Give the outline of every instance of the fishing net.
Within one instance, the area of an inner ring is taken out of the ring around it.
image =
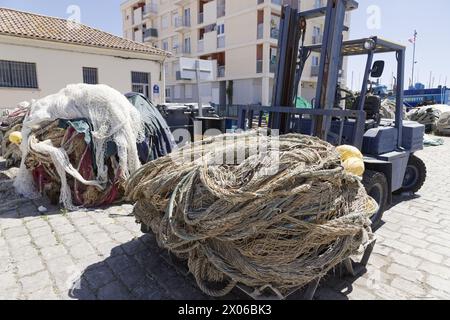
[[[440,135],[444,135],[449,136],[450,134],[450,112],[444,112],[440,117],[436,125],[436,133]]]
[[[29,110],[29,103],[24,102],[19,104],[18,108],[11,112],[0,118],[0,129],[1,151],[1,156],[5,159],[7,168],[20,165],[21,160],[21,154],[19,146],[10,142],[9,137],[12,133],[21,131],[23,126],[23,122],[25,117]]]
[[[216,297],[226,295],[239,283],[255,288],[270,285],[285,293],[292,289],[304,286],[313,280],[326,274],[345,259],[359,251],[372,237],[370,217],[377,209],[377,205],[366,193],[359,178],[345,172],[341,164],[340,156],[333,146],[314,137],[292,134],[273,138],[260,130],[239,134],[218,136],[184,147],[168,156],[149,163],[133,174],[127,183],[126,196],[135,203],[134,214],[138,221],[150,227],[155,234],[160,246],[187,260],[190,272],[194,275],[199,286],[206,294]]]
[[[34,181],[36,181],[40,189],[45,188],[59,194],[60,202],[68,209],[78,209],[73,203],[72,198],[81,196],[71,191],[76,190],[75,184],[81,183],[92,194],[98,193],[108,197],[117,198],[108,191],[120,181],[124,181],[141,166],[137,145],[145,140],[145,128],[138,110],[119,92],[105,85],[93,85],[79,84],[70,85],[58,93],[33,102],[29,113],[24,120],[22,132],[23,139],[20,149],[22,158],[19,174],[14,184],[19,193],[29,197],[37,196]],[[86,201],[86,194],[82,198]]]

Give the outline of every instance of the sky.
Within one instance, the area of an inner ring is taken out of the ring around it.
[[[412,44],[407,41],[413,37],[414,29],[418,32],[417,42],[416,65],[414,79],[428,86],[430,82],[430,72],[432,73],[431,82],[435,87],[440,84],[450,84],[450,0],[359,0],[359,9],[352,13],[350,38],[360,38],[375,35],[403,44],[407,46],[405,78],[405,86],[410,83],[412,72]],[[123,0],[0,0],[0,6],[64,18],[71,18],[77,11],[78,5],[81,23],[118,35],[122,35],[120,4]],[[353,89],[359,89],[362,83],[362,75],[365,65],[365,60],[361,58],[350,58],[347,75],[347,83],[351,87],[353,82]],[[396,69],[396,62],[393,54],[388,56],[382,55],[375,57],[386,61],[386,68],[381,82],[389,86],[392,82],[392,74]]]

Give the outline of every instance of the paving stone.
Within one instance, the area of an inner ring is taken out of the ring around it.
[[[6,240],[12,240],[12,239],[27,235],[28,233],[27,229],[22,225],[14,227],[5,230],[2,232],[3,236]]]
[[[393,263],[395,264],[392,264],[388,267],[387,272],[389,274],[395,275],[414,282],[419,281],[419,282],[424,280],[425,278],[424,274],[420,271],[410,268],[397,264]]]
[[[392,261],[396,263],[400,264],[413,269],[417,268],[421,262],[421,259],[417,258],[410,254],[406,254],[394,252],[392,252]]]
[[[115,276],[107,265],[103,264],[99,264],[98,266],[94,266],[89,268],[84,271],[83,275],[89,283],[91,288],[97,289],[101,288],[107,284],[117,280]]]
[[[412,254],[416,256],[431,262],[437,263],[441,263],[443,259],[443,256],[426,249],[417,249],[413,250]]]
[[[107,259],[106,261],[110,267],[115,273],[119,273],[124,270],[128,269],[136,263],[127,256],[125,255],[119,255]]]
[[[42,289],[36,291],[28,295],[28,300],[58,300],[59,298],[57,294],[55,292],[53,288],[54,287],[49,286]]]
[[[16,279],[13,272],[8,272],[6,273],[1,273],[0,276],[0,292],[3,291],[13,288],[16,286]]]
[[[450,280],[444,279],[441,277],[433,275],[429,275],[427,278],[427,284],[428,284],[432,287],[438,290],[447,293],[445,294],[450,294]]]
[[[43,271],[33,275],[19,278],[19,282],[21,283],[23,291],[27,294],[31,294],[39,290],[46,288],[51,282],[49,274],[47,271]]]
[[[411,297],[418,298],[422,298],[427,296],[426,291],[424,288],[416,283],[406,280],[402,278],[396,278],[392,281],[391,285],[395,288],[397,288],[407,292],[413,296]]]
[[[95,254],[95,250],[93,249],[91,245],[81,244],[77,245],[74,245],[69,248],[70,254],[76,259],[81,259],[88,256]]]
[[[36,238],[35,237],[33,241],[37,247],[42,248],[50,247],[58,245],[58,242],[56,238],[53,234],[49,233],[51,234],[44,235]]]
[[[70,224],[65,224],[63,225],[53,226],[54,230],[57,234],[61,236],[64,235],[72,233],[76,231],[76,229]]]
[[[426,261],[425,260],[418,268],[418,269],[428,273],[434,275],[450,280],[450,267],[440,265]]]
[[[125,286],[124,286],[117,281],[110,283],[99,289],[98,294],[97,292],[98,299],[103,300],[127,300],[132,298],[132,296]]]
[[[25,235],[23,236],[11,239],[8,242],[10,248],[13,249],[19,249],[25,246],[27,246],[31,244],[32,242],[31,238],[29,235]]]
[[[21,277],[29,275],[36,273],[45,269],[40,258],[38,256],[37,258],[33,258],[28,260],[17,263],[17,274]]]
[[[11,255],[14,259],[17,262],[21,262],[26,261],[32,259],[39,259],[39,252],[35,247],[30,244],[25,245],[27,246],[18,247],[11,250]]]
[[[52,234],[52,229],[48,226],[42,226],[44,227],[34,228],[29,230],[30,235],[34,238],[38,238],[44,236],[48,236],[46,235]]]
[[[68,253],[67,249],[63,246],[61,245],[57,245],[55,246],[43,248],[41,249],[41,253],[43,257],[46,261],[61,257],[67,255]]]
[[[46,261],[46,264],[49,271],[53,274],[58,274],[65,273],[65,274],[69,272],[69,270],[73,270],[76,268],[76,264],[73,260],[69,255],[65,255],[57,258]]]
[[[41,218],[37,218],[39,219],[34,219],[26,223],[26,227],[29,229],[39,228],[42,227],[46,227],[48,226],[48,222],[45,220]]]

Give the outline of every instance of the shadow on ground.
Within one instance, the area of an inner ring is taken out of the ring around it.
[[[185,264],[167,253],[167,251],[159,248],[153,235],[148,234],[114,248],[108,258],[85,269],[78,281],[68,293],[72,299],[85,300],[97,299],[102,300],[207,300],[212,299],[201,292],[192,276],[187,270]],[[323,300],[348,300],[348,296],[353,290],[352,283],[367,271],[364,268],[358,276],[341,278],[332,274],[323,279],[314,299]],[[232,293],[220,299],[235,300],[247,300],[251,298],[239,289],[235,288]],[[287,300],[303,300],[302,290],[289,296]]]

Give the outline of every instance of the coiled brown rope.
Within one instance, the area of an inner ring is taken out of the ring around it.
[[[276,138],[268,137],[261,131],[215,137],[180,149],[171,156],[159,159],[145,166],[134,174],[128,182],[126,193],[130,200],[136,202],[134,213],[137,220],[151,227],[156,236],[160,246],[188,260],[189,269],[195,277],[200,288],[207,294],[213,296],[223,296],[230,292],[238,282],[254,288],[270,285],[283,292],[302,286],[325,274],[342,261],[356,252],[371,237],[370,216],[377,208],[373,201],[366,193],[358,178],[347,174],[341,166],[340,157],[333,146],[314,137],[299,135],[287,135]],[[242,162],[231,164],[215,164],[225,154],[245,154]],[[227,283],[220,289],[214,289],[218,283]],[[260,148],[258,154],[252,154],[256,147]]]

